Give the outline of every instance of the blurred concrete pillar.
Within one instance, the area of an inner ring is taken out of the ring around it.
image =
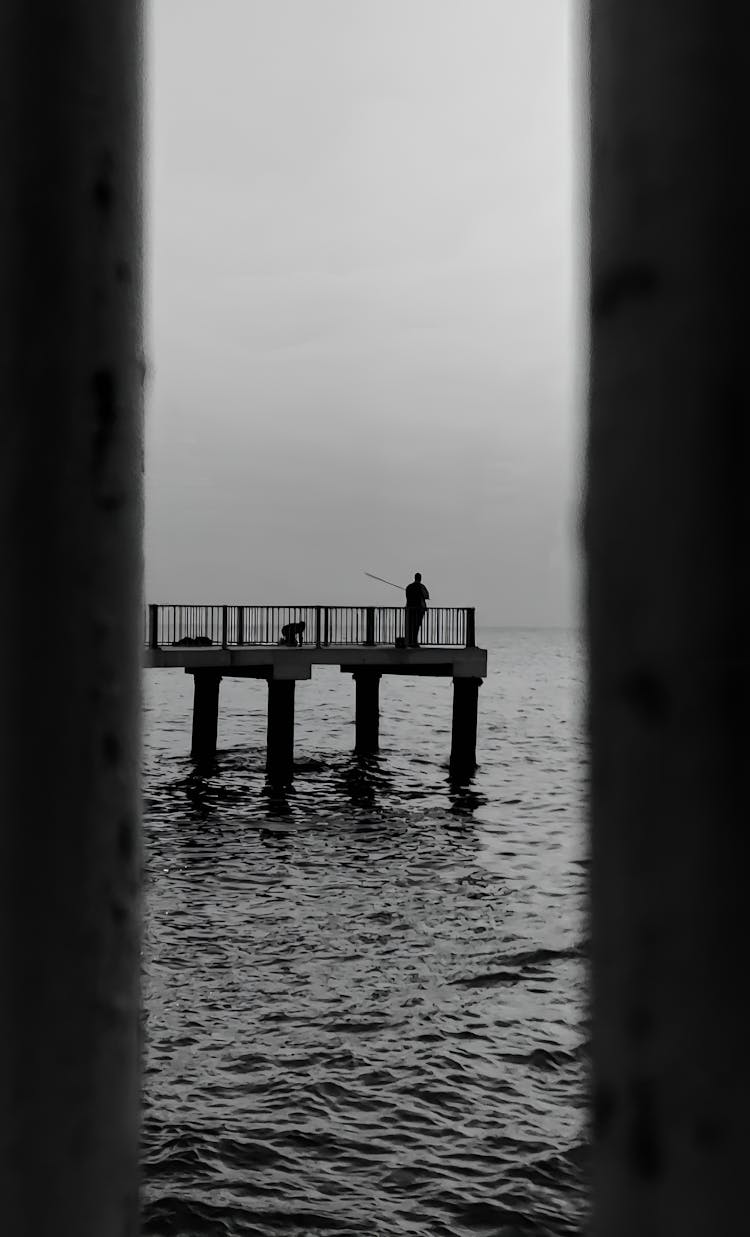
[[[750,941],[747,912],[749,857],[750,440],[746,306],[749,282],[746,90],[750,67],[745,6],[699,0],[591,0],[592,246],[590,412],[585,530],[590,681],[594,1106],[594,1231],[597,1237],[645,1237],[740,1232],[747,1226],[746,1167],[750,1150],[750,1054],[744,985]]]
[[[138,1232],[137,1188],[139,1069],[139,696],[142,625],[141,605],[142,443],[141,410],[141,8],[139,0],[6,0],[0,11],[0,404],[3,429],[0,460],[0,1003],[0,1224],[4,1237],[121,1237]]]

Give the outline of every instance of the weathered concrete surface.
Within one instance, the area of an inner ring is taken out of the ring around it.
[[[0,7],[0,401],[4,430],[0,461],[0,649],[3,657],[0,711],[0,1226],[4,1237],[121,1237],[138,1233],[137,1196],[139,1069],[139,697],[142,627],[141,570],[141,232],[140,213],[141,14],[139,0],[68,0],[63,4],[9,0]],[[44,660],[23,653],[54,641],[54,655]]]
[[[750,64],[746,6],[681,0],[593,0],[591,7],[592,209],[590,415],[585,530],[590,678],[594,1108],[594,1232],[597,1237],[695,1237],[747,1228],[746,1170],[750,1151],[750,1061],[744,980],[750,943],[748,927],[748,633],[750,629],[750,439],[745,301],[749,279],[746,93]]]

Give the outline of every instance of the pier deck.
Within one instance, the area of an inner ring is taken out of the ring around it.
[[[313,646],[293,648],[280,646],[206,647],[179,646],[146,648],[143,662],[147,668],[172,667],[193,671],[201,669],[212,670],[228,675],[299,679],[310,679],[313,665],[337,665],[347,672],[369,667],[383,673],[485,678],[488,654],[481,648],[421,647],[415,649],[357,645],[352,644],[326,648]]]
[[[268,681],[267,768],[269,781],[284,784],[292,780],[295,682],[310,679],[314,665],[332,665],[353,676],[355,684],[356,751],[364,754],[378,750],[379,682],[384,674],[450,677],[453,681],[452,772],[461,776],[472,773],[476,765],[478,689],[487,672],[487,651],[476,646],[474,608],[430,608],[419,623],[419,646],[407,647],[405,632],[414,630],[405,608],[386,607],[150,605],[145,616],[145,668],[181,668],[194,677],[192,755],[199,760],[212,760],[216,752],[220,684],[223,677],[257,678]]]

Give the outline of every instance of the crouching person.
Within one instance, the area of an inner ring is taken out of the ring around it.
[[[282,626],[279,644],[294,647],[303,645],[303,635],[306,624],[303,622],[291,623]]]

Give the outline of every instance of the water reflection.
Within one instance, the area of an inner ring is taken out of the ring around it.
[[[265,808],[270,819],[282,818],[283,819],[290,818],[292,814],[292,805],[290,801],[294,795],[294,789],[293,785],[278,786],[266,781],[261,792]]]
[[[361,755],[353,754],[350,759],[336,774],[336,785],[354,807],[369,810],[374,808],[379,800],[391,793],[393,784],[393,776],[377,754]]]
[[[216,804],[216,794],[212,779],[218,772],[219,768],[217,760],[195,764],[182,782],[182,791],[190,807],[192,814],[204,820],[208,818]]]
[[[477,789],[474,783],[474,776],[459,778],[449,775],[448,782],[448,795],[451,805],[451,810],[454,814],[470,816],[478,809],[487,804],[487,797]]]

